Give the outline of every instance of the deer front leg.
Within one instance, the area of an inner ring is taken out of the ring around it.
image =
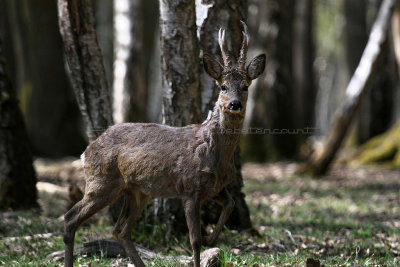
[[[226,188],[224,188],[219,194],[216,198],[213,199],[216,203],[222,206],[222,211],[221,213],[218,221],[213,232],[208,236],[204,236],[202,239],[202,245],[209,246],[213,246],[216,242],[219,235],[222,230],[224,225],[229,217],[234,207],[235,202],[234,201],[230,195]]]
[[[200,267],[200,259],[201,239],[200,216],[200,202],[197,196],[182,199],[185,212],[185,215],[189,232],[190,240],[193,251],[193,255],[194,267]]]

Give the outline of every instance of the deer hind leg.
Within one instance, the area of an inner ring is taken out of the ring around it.
[[[219,194],[216,198],[213,199],[216,203],[222,206],[222,210],[219,219],[215,228],[211,235],[203,237],[202,240],[202,244],[206,246],[213,246],[216,242],[218,237],[222,230],[224,225],[229,217],[234,207],[235,203],[226,188],[224,188]]]
[[[143,267],[145,266],[138,253],[132,241],[131,237],[132,233],[132,229],[136,222],[138,220],[150,197],[144,194],[137,190],[125,191],[125,197],[123,207],[113,231],[113,234],[117,239],[126,252],[127,256],[131,258],[135,266],[139,267]]]
[[[105,185],[96,182],[96,178],[92,179],[88,179],[85,192],[83,199],[76,203],[64,216],[64,232],[65,254],[65,266],[72,267],[73,265],[73,252],[75,232],[80,225],[98,211],[113,202],[119,196],[120,190],[119,182]]]

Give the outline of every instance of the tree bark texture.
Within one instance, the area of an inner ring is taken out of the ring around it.
[[[36,177],[33,165],[31,151],[23,116],[17,102],[16,93],[7,75],[3,52],[2,41],[0,37],[0,209],[10,209],[38,207],[37,200]]]
[[[359,64],[346,89],[346,98],[342,106],[337,109],[330,125],[330,128],[324,139],[322,148],[313,152],[306,164],[298,171],[307,173],[311,175],[321,175],[325,173],[334,159],[336,154],[339,149],[351,123],[356,114],[370,81],[374,74],[379,61],[378,60],[383,50],[383,46],[387,38],[388,29],[396,1],[394,0],[384,0],[381,5],[379,12],[371,31],[367,45],[362,56]]]
[[[26,118],[27,128],[35,155],[50,157],[60,157],[70,155],[77,155],[81,152],[85,145],[84,135],[80,128],[81,124],[79,110],[69,85],[68,79],[64,69],[62,54],[62,45],[57,24],[57,6],[55,1],[51,0],[14,1],[10,0],[1,1],[6,9],[11,38],[7,38],[7,43],[13,45],[15,88],[21,102],[21,107]]]
[[[201,86],[200,81],[199,46],[197,38],[195,4],[194,0],[160,0],[161,49],[163,102],[163,123],[176,126],[182,126],[201,121]]]
[[[87,127],[87,134],[90,140],[94,140],[109,126],[113,124],[112,111],[110,97],[110,92],[108,88],[102,56],[98,44],[94,24],[94,18],[92,4],[91,0],[58,0],[58,8],[60,32],[63,40],[65,56],[68,68],[68,73],[77,98],[79,107]]]

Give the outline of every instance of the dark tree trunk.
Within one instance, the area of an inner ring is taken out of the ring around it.
[[[143,12],[142,10],[143,24],[146,30],[145,29],[143,36],[143,56],[146,79],[146,89],[147,93],[146,100],[146,121],[151,122],[161,122],[162,98],[161,78],[160,45],[160,29],[159,16],[154,17],[154,14],[159,14],[159,5],[158,0],[147,0],[142,3]]]
[[[367,2],[363,0],[354,0],[352,1],[345,1],[344,6],[346,25],[344,29],[345,31],[346,43],[345,41],[346,49],[346,58],[348,70],[351,76],[353,74],[357,67],[359,63],[364,49],[368,39],[366,15],[367,15]]]
[[[274,13],[272,14],[274,23],[278,31],[276,38],[276,45],[270,59],[275,66],[274,74],[275,80],[270,90],[274,91],[275,111],[273,117],[272,128],[280,130],[290,130],[295,128],[294,107],[294,94],[293,85],[292,66],[293,58],[292,54],[293,36],[294,0],[274,0]],[[290,158],[294,158],[297,154],[297,144],[296,135],[290,134],[273,134],[272,141],[275,145],[279,157]]]
[[[14,46],[16,89],[20,97],[22,110],[25,114],[27,125],[33,148],[33,152],[37,155],[51,157],[60,157],[68,155],[78,155],[85,146],[85,141],[80,127],[81,123],[80,116],[73,94],[70,89],[68,80],[64,70],[61,48],[61,40],[58,32],[56,3],[52,0],[13,1],[9,0],[2,3],[6,5],[7,16],[11,30],[11,38],[6,42]]]
[[[10,209],[38,207],[37,200],[36,176],[34,171],[30,147],[23,117],[17,102],[16,93],[7,75],[5,66],[1,36],[0,39],[0,163],[0,209]]]
[[[313,0],[297,0],[295,3],[295,12],[293,46],[293,67],[294,101],[295,108],[294,111],[296,124],[295,124],[298,129],[303,129],[307,127],[313,127],[314,123],[314,112],[316,93],[314,82],[314,77],[313,64],[314,60],[313,19]],[[306,134],[305,135],[298,136],[305,141]]]
[[[65,56],[67,63],[67,70],[78,101],[79,107],[87,127],[87,135],[91,141],[95,139],[109,126],[113,124],[110,96],[110,92],[108,88],[102,56],[98,44],[95,30],[92,4],[91,0],[58,0],[58,8],[60,32],[63,40]]]
[[[251,6],[256,7],[248,10],[253,13],[249,15],[249,24],[254,27],[257,38],[253,38],[259,51],[266,51],[268,56],[265,74],[257,80],[249,94],[248,111],[245,128],[273,131],[287,131],[296,128],[295,107],[300,110],[304,107],[294,105],[296,101],[296,91],[299,96],[314,92],[303,88],[308,81],[304,81],[304,86],[295,90],[293,63],[304,64],[309,70],[301,70],[312,76],[311,58],[304,57],[293,58],[295,50],[312,49],[312,39],[309,38],[311,33],[307,33],[303,36],[295,35],[299,38],[304,39],[304,44],[297,47],[294,41],[294,22],[295,6],[299,9],[300,3],[305,10],[301,17],[295,16],[303,21],[304,25],[310,23],[309,11],[309,3],[303,1],[299,2],[291,0],[251,0]],[[291,134],[252,134],[245,136],[242,145],[244,158],[257,161],[274,160],[285,158],[295,158],[298,153],[298,136]],[[305,114],[309,114],[311,107],[304,106]],[[310,57],[312,57],[312,52],[308,51]],[[312,114],[305,117],[312,118]],[[299,29],[304,30],[305,25]]]
[[[10,16],[10,12],[6,1],[0,1],[0,35],[3,40],[10,40],[3,44],[3,55],[7,64],[7,68],[10,75],[10,79],[15,82],[16,80],[15,61],[14,54],[15,56],[13,41],[12,28]]]
[[[334,159],[350,126],[352,121],[356,114],[368,86],[374,74],[379,61],[378,59],[384,50],[383,47],[387,38],[388,30],[396,1],[394,0],[384,0],[381,5],[379,12],[371,31],[369,40],[356,70],[346,90],[346,99],[343,104],[336,111],[327,133],[324,139],[322,148],[313,152],[305,165],[298,171],[312,175],[321,175],[325,173]]]
[[[242,39],[242,26],[240,21],[246,21],[247,7],[247,1],[238,0],[232,1],[228,1],[216,0],[218,1],[203,0],[201,4],[197,2],[197,16],[205,19],[201,22],[200,35],[200,43],[203,53],[207,53],[211,55],[220,55],[220,49],[218,43],[218,31],[221,27],[226,30],[228,47],[233,55],[239,55]],[[235,162],[237,171],[232,183],[228,185],[228,190],[232,196],[235,202],[235,207],[227,223],[230,228],[241,229],[248,229],[252,227],[248,208],[245,202],[242,191],[243,183],[243,178],[241,174],[241,165],[240,150],[235,151]],[[203,72],[202,76],[203,90],[202,96],[203,106],[203,112],[205,116],[214,105],[220,89],[215,85],[215,81],[209,77]],[[205,224],[216,224],[221,210],[219,206],[213,203],[204,205],[202,219]]]
[[[368,39],[367,22],[367,2],[362,0],[356,0],[352,1],[344,1],[344,10],[346,26],[344,27],[345,35],[345,48],[346,60],[349,77],[353,74],[357,67]],[[363,142],[369,136],[370,102],[371,98],[370,89],[366,93],[365,99],[360,107],[360,113],[357,119],[357,142]]]
[[[257,9],[250,9],[249,12],[248,24],[251,31],[251,36],[258,36],[253,39],[252,46],[257,48],[258,53],[265,52],[271,59],[267,60],[266,71],[257,80],[253,81],[254,84],[249,92],[249,98],[247,104],[246,118],[244,128],[272,129],[273,121],[273,117],[275,113],[274,91],[270,90],[272,86],[271,79],[267,79],[267,74],[271,75],[275,73],[275,68],[276,64],[270,64],[272,57],[274,53],[276,40],[278,31],[274,30],[265,31],[260,29],[266,24],[271,29],[276,29],[278,26],[274,20],[276,16],[276,8],[274,8],[275,1],[256,0],[252,0],[248,2]],[[277,153],[271,135],[263,134],[247,134],[242,137],[242,155],[245,160],[252,161],[264,162],[268,160],[275,160]]]
[[[112,88],[113,80],[113,74],[114,52],[114,32],[113,25],[114,17],[113,6],[116,0],[92,0],[93,2],[94,11],[96,27],[96,32],[98,39],[99,46],[101,50],[103,58],[105,70],[109,88]]]

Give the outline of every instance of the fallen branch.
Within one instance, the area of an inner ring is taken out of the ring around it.
[[[85,243],[82,247],[75,248],[73,254],[74,256],[83,255],[101,255],[110,258],[115,258],[119,256],[124,257],[126,256],[125,252],[121,246],[116,240],[112,239],[103,239]],[[192,257],[186,256],[165,256],[161,254],[152,251],[148,249],[137,244],[135,246],[141,257],[146,260],[153,260],[157,258],[169,261],[177,261],[184,265],[192,266]],[[218,261],[220,254],[220,248],[211,248],[202,252],[200,256],[201,260],[201,267],[208,267],[217,266]],[[48,255],[46,259],[49,261],[56,261],[64,259],[64,250],[54,252]]]
[[[313,176],[317,176],[325,174],[336,155],[346,135],[357,112],[370,82],[374,74],[383,50],[383,47],[387,39],[388,31],[396,0],[384,0],[381,5],[380,9],[369,36],[369,39],[359,64],[346,89],[346,98],[342,105],[337,109],[332,119],[329,129],[324,138],[322,149],[315,150],[310,156],[306,164],[300,167],[297,173],[302,174],[308,174]]]

